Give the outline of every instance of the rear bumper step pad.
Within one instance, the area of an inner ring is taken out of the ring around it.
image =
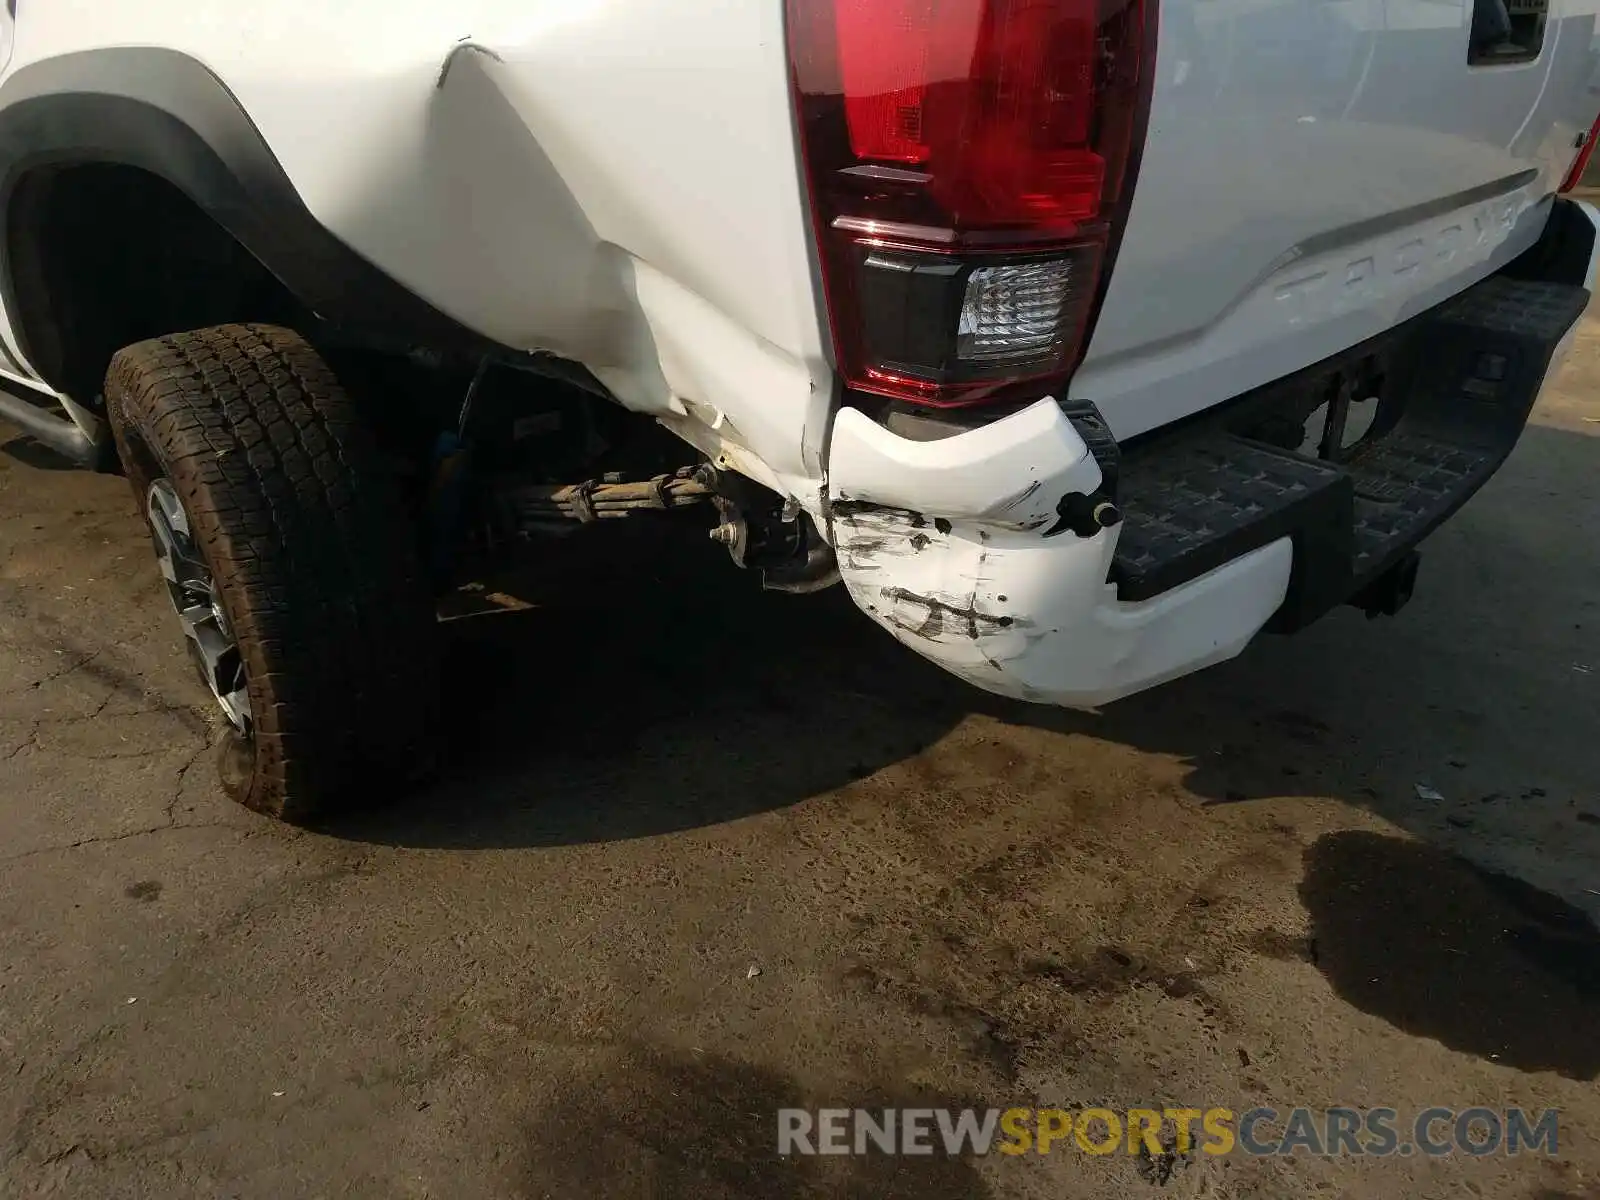
[[[1499,274],[1376,340],[1249,395],[1192,425],[1123,447],[1118,493],[1124,521],[1111,576],[1123,600],[1147,600],[1284,536],[1294,538],[1295,571],[1275,628],[1299,628],[1358,593],[1408,556],[1414,547],[1479,489],[1506,459],[1521,433],[1560,341],[1579,319],[1590,297],[1582,286]],[[1306,395],[1326,395],[1352,363],[1379,360],[1389,364],[1376,418],[1367,436],[1329,460],[1260,439],[1285,408],[1307,411]]]

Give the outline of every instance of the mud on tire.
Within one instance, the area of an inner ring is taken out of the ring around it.
[[[223,786],[236,801],[275,817],[299,821],[403,787],[428,769],[438,694],[436,625],[414,538],[390,469],[335,378],[313,349],[289,329],[233,324],[144,341],[119,351],[110,365],[104,393],[118,451],[143,514],[152,481],[168,478],[187,513],[194,545],[209,569],[245,668],[252,736],[227,735],[220,762]]]

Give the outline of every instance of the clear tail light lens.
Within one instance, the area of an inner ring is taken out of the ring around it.
[[[956,356],[960,362],[980,363],[1032,362],[1055,356],[1070,335],[1070,318],[1083,288],[1078,265],[1068,258],[1031,263],[977,267],[967,276],[964,299],[957,325]]]
[[[1134,158],[1149,100],[1154,0],[788,0],[789,43],[801,136],[837,363],[849,388],[924,404],[958,406],[1052,386],[1065,379],[1081,355],[1105,267],[1126,214]]]

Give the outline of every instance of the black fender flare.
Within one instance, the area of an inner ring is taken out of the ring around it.
[[[480,353],[498,349],[395,281],[321,225],[307,208],[272,151],[235,96],[203,63],[181,52],[158,48],[108,48],[63,55],[21,67],[0,88],[0,294],[23,354],[49,376],[63,373],[48,353],[36,359],[32,348],[50,343],[48,303],[29,303],[42,294],[43,282],[30,267],[26,208],[13,203],[28,175],[43,168],[90,163],[111,163],[141,168],[173,184],[241,244],[299,300],[323,319],[418,345]]]

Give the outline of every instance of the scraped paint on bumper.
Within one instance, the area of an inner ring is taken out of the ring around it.
[[[1108,579],[1120,525],[1086,538],[1054,529],[1056,505],[1069,492],[1093,493],[1101,484],[1101,469],[1058,405],[1049,399],[978,430],[930,442],[900,438],[851,409],[839,415],[832,446],[833,533],[841,574],[853,599],[865,613],[909,648],[988,692],[1075,708],[1099,705],[1237,655],[1283,602],[1293,553],[1286,538],[1149,601],[1123,604]]]

